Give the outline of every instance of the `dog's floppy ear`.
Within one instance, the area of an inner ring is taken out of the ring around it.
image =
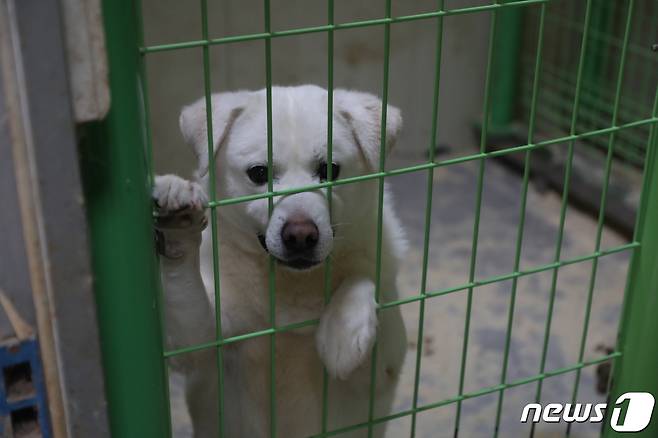
[[[347,123],[350,127],[355,140],[363,155],[371,171],[378,168],[380,155],[381,141],[381,133],[382,103],[380,99],[372,94],[338,89],[334,91],[334,105],[338,113]],[[402,125],[402,117],[399,109],[391,105],[387,105],[386,116],[386,153],[390,152],[396,140]]]
[[[204,97],[183,108],[180,115],[179,122],[181,132],[185,140],[193,149],[198,161],[198,165],[195,174],[197,179],[204,177],[208,172],[209,159],[208,154],[208,143],[206,109],[206,101]],[[245,108],[250,92],[246,91],[219,93],[211,95],[212,119],[213,149],[214,155],[225,141],[236,119]]]

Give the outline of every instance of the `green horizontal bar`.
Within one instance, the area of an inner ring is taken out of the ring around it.
[[[583,133],[564,136],[535,143],[464,156],[432,163],[428,163],[364,175],[324,182],[308,186],[244,196],[217,201],[210,201],[206,207],[213,208],[272,197],[289,195],[306,191],[311,191],[331,186],[347,184],[399,175],[419,171],[477,160],[501,156],[524,151],[538,149],[548,146],[606,134],[658,122],[658,116],[639,120],[616,126],[604,128]]]
[[[183,354],[190,353],[210,348],[218,347],[224,345],[263,336],[275,334],[279,332],[286,332],[306,327],[315,325],[319,323],[319,319],[313,319],[296,323],[270,328],[235,336],[182,348],[165,352],[163,357],[168,358]]]
[[[586,255],[547,264],[525,270],[499,276],[493,276],[483,280],[478,280],[457,286],[415,296],[395,301],[378,304],[378,309],[384,309],[399,306],[428,298],[432,298],[478,287],[550,270],[578,263],[636,248],[640,246],[639,241],[626,244],[599,251]],[[317,318],[287,325],[265,329],[245,334],[208,342],[165,352],[163,357],[168,358],[205,349],[218,347],[224,345],[254,338],[274,334],[278,332],[286,332],[315,325],[319,322]]]
[[[615,149],[615,154],[633,164],[638,165],[642,165],[646,151],[646,144],[648,133],[648,126],[645,132],[639,133],[632,130],[623,131],[619,133],[618,140],[619,145]],[[557,131],[563,131],[568,126],[569,122],[568,117],[559,114],[559,108],[552,111],[545,108],[539,116]],[[544,100],[549,100],[557,107],[565,110],[570,107],[569,102],[556,94],[549,93],[544,90],[547,93],[542,96]],[[596,113],[591,111],[587,111],[583,109],[580,116],[581,121],[588,118],[591,122],[609,125],[609,122],[604,122],[604,118]],[[590,143],[585,145],[598,147],[600,149],[605,149],[607,142],[607,138],[603,137],[594,137],[589,140]],[[529,103],[529,98],[523,98],[523,102],[526,107]],[[524,85],[523,90],[527,91],[527,87]]]
[[[485,388],[481,390],[469,393],[422,406],[415,409],[410,409],[386,416],[373,419],[372,422],[365,422],[337,429],[327,433],[312,436],[311,438],[318,438],[338,435],[347,432],[366,427],[370,424],[378,424],[411,415],[415,413],[431,410],[462,401],[482,396],[531,383],[575,371],[590,366],[599,364],[620,357],[623,353],[616,351],[612,353],[589,361],[580,362],[567,367],[545,372],[534,376],[517,380],[507,383]]]
[[[633,242],[601,251],[599,251],[586,255],[544,265],[530,269],[492,277],[483,280],[479,280],[468,283],[462,285],[433,292],[427,292],[424,297],[432,298],[466,290],[471,288],[478,287],[522,277],[533,274],[548,271],[565,266],[595,259],[604,256],[636,248],[641,245],[637,242]],[[422,300],[425,298],[421,295],[389,302],[380,305],[381,308],[385,308],[394,307]]]
[[[635,164],[641,165],[644,161],[644,156],[646,152],[645,145],[647,140],[648,132],[640,132],[630,131],[622,131],[618,137],[621,143],[623,140],[623,147],[616,148],[615,154]],[[545,108],[539,118],[549,125],[555,131],[564,131],[568,122],[566,119],[555,111],[547,111]],[[604,137],[595,137],[590,139],[588,145],[596,146],[600,148],[605,148],[608,140]],[[567,104],[561,106],[566,109]],[[601,121],[603,118],[596,118]],[[589,119],[594,122],[593,118]]]
[[[375,19],[336,24],[331,24],[271,32],[267,32],[225,37],[213,39],[189,41],[177,43],[148,46],[139,49],[143,53],[149,53],[199,47],[209,45],[216,45],[239,42],[281,37],[329,31],[334,30],[348,29],[396,23],[420,20],[446,16],[461,15],[465,14],[492,11],[499,9],[511,8],[544,3],[550,0],[522,0],[513,3],[493,4],[453,9],[387,18]]]
[[[583,96],[585,108],[579,118],[581,123],[583,118],[588,118],[601,123],[605,123],[609,124],[609,116],[611,113],[610,104],[603,101],[606,99],[611,103],[614,97],[607,88],[606,90],[586,90]],[[547,76],[553,76],[553,80],[547,80],[550,84],[550,88],[544,88],[541,93],[542,99],[548,99],[553,106],[568,110],[570,107],[568,100],[572,91],[573,83],[565,79],[555,75],[547,70],[544,74]],[[645,117],[651,113],[651,103],[647,102],[646,106],[638,105],[636,100],[634,106],[629,106],[620,104],[620,114],[623,119],[630,120],[634,120]],[[526,83],[521,86],[525,90],[529,89],[530,83]],[[529,98],[525,97],[522,98],[525,105],[529,103]],[[601,91],[603,91],[609,96],[600,96]],[[604,119],[605,115],[608,115],[608,119]],[[564,117],[565,121],[568,121],[568,117]]]

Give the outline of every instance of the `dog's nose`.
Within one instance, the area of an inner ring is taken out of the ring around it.
[[[291,252],[304,252],[312,249],[317,245],[319,238],[319,232],[315,223],[307,217],[301,216],[290,218],[284,225],[281,231],[281,238],[286,249]]]

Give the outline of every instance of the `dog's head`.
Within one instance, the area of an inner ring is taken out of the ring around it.
[[[380,156],[382,103],[376,96],[365,93],[335,89],[333,96],[333,151],[331,164],[327,158],[327,91],[316,86],[272,87],[272,168],[268,168],[267,99],[265,90],[224,93],[212,95],[212,144],[208,144],[205,98],[181,110],[180,125],[185,140],[193,147],[198,159],[197,179],[208,184],[209,149],[215,155],[216,189],[219,200],[268,192],[268,176],[271,171],[274,191],[279,192],[315,184],[325,181],[351,177],[378,171]],[[244,234],[239,237],[246,245],[261,246],[282,264],[294,269],[307,269],[317,265],[329,255],[338,241],[342,225],[352,224],[359,215],[373,214],[373,193],[369,193],[363,183],[338,185],[333,188],[331,215],[325,188],[273,197],[271,207],[268,199],[257,199],[223,207],[222,216]],[[399,109],[389,105],[386,112],[386,152],[394,145],[402,122]],[[374,187],[371,180],[365,186]]]

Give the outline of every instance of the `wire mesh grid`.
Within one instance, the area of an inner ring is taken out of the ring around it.
[[[658,77],[658,58],[648,49],[647,35],[655,39],[658,26],[657,4],[649,0],[638,0],[631,17],[632,27],[627,43],[625,38],[627,2],[593,1],[590,21],[585,25],[585,3],[557,0],[551,2],[547,10],[545,21],[550,28],[545,43],[545,55],[539,97],[542,109],[537,120],[539,132],[549,136],[569,130],[571,106],[574,96],[575,75],[580,55],[573,41],[582,39],[586,29],[588,50],[585,55],[578,124],[578,131],[581,132],[609,125],[614,107],[618,110],[617,118],[620,123],[645,117],[651,113],[653,98],[653,87]],[[649,130],[648,126],[639,129],[617,133],[618,143],[614,155],[632,166],[641,166],[646,152],[646,141]],[[526,35],[522,56],[520,111],[519,116],[526,121],[532,101],[530,97],[534,75],[534,58],[535,48],[531,41],[530,35]],[[615,86],[622,55],[625,63],[624,93],[617,107],[615,107]],[[582,142],[593,150],[605,153],[607,149],[607,138],[595,137]],[[540,17],[536,10],[528,9],[527,19],[530,24],[527,29],[534,29]]]
[[[274,190],[272,166],[268,164],[267,193],[217,200],[213,158],[212,111],[207,111],[211,232],[213,244],[213,265],[217,337],[209,342],[164,352],[164,359],[207,349],[216,349],[220,389],[223,381],[222,346],[259,337],[270,337],[270,436],[277,436],[275,368],[276,334],[316,325],[318,319],[280,326],[275,317],[275,261],[270,255],[269,279],[270,327],[238,336],[222,337],[220,314],[220,256],[218,246],[217,208],[258,199],[267,199],[271,214],[274,197],[325,188],[330,210],[333,186],[378,180],[376,295],[379,311],[413,302],[419,302],[418,335],[412,407],[379,418],[374,411],[377,344],[373,347],[368,421],[330,430],[327,423],[328,374],[324,371],[322,418],[317,437],[332,436],[362,428],[371,437],[375,425],[403,417],[411,417],[410,436],[415,436],[417,414],[453,403],[456,407],[454,435],[459,433],[463,400],[497,393],[495,437],[498,433],[505,391],[521,385],[536,384],[536,400],[540,402],[544,380],[550,377],[570,373],[576,376],[572,396],[574,402],[578,395],[578,382],[583,368],[618,358],[623,354],[617,351],[586,361],[584,355],[598,263],[601,257],[625,251],[634,251],[642,245],[636,236],[628,243],[604,249],[601,244],[608,187],[613,159],[618,153],[637,165],[643,164],[647,144],[655,144],[658,119],[658,95],[653,89],[656,82],[648,62],[643,62],[646,50],[630,38],[639,19],[641,29],[655,29],[656,12],[649,14],[637,12],[644,0],[611,3],[594,0],[567,2],[543,0],[496,1],[478,6],[446,8],[443,0],[438,0],[435,11],[405,16],[392,16],[391,0],[383,0],[383,18],[343,23],[334,23],[334,1],[327,0],[327,24],[273,32],[270,20],[270,0],[263,0],[264,20],[262,33],[210,38],[208,28],[208,0],[200,0],[201,39],[158,45],[141,45],[142,64],[141,75],[145,121],[149,112],[144,58],[155,52],[200,49],[203,54],[203,83],[207,108],[212,108],[209,51],[212,46],[252,40],[262,41],[264,46],[267,110],[267,164],[272,160],[272,89],[272,39],[321,32],[327,35],[328,118],[327,143],[328,162],[332,162],[333,66],[334,33],[343,29],[382,25],[384,32],[384,44],[380,160],[377,170],[369,174],[332,180],[329,165],[327,182],[284,190]],[[391,25],[416,20],[433,20],[436,24],[435,74],[433,88],[432,126],[427,163],[387,170],[384,155]],[[441,77],[443,22],[453,15],[489,13],[491,22],[484,93],[482,125],[478,153],[438,161],[435,153],[438,125],[439,86]],[[380,290],[384,182],[386,178],[412,172],[427,172],[427,182],[421,287],[416,295],[389,302],[379,302]],[[466,284],[428,291],[427,277],[431,222],[433,174],[437,168],[475,161],[478,167],[470,264]],[[488,159],[514,153],[524,153],[524,167],[513,272],[481,279],[475,276],[485,169]],[[506,31],[498,26],[500,15],[513,8],[524,8],[536,23],[533,33],[525,35],[526,55],[523,61],[523,114],[528,126],[526,143],[494,151],[487,150],[491,102],[492,64],[497,55],[494,43],[497,33]],[[426,404],[419,404],[419,393],[425,306],[428,299],[454,293],[466,293],[466,305],[458,391],[454,396]],[[521,270],[521,250],[523,243],[531,160],[534,151],[560,144],[568,146],[557,238],[553,262]],[[510,280],[513,284],[508,306],[503,363],[499,384],[471,392],[465,391],[464,381],[468,352],[473,294],[478,287]],[[587,142],[605,148],[606,158],[594,252],[579,257],[562,258],[562,248],[574,149],[578,142]],[[545,325],[540,366],[535,375],[510,381],[507,375],[517,287],[519,278],[544,271],[552,275]],[[560,268],[585,261],[592,262],[578,361],[561,369],[547,369],[546,362],[558,277]],[[557,41],[545,37],[545,28],[552,20],[558,20],[578,37],[578,44],[570,44],[569,54],[556,51]],[[642,107],[622,105],[622,90],[637,78],[641,79],[641,87],[632,89],[641,94],[642,104],[651,106],[650,114],[643,112]],[[331,295],[331,262],[327,259],[324,296],[327,303]],[[613,17],[619,21],[617,39],[603,27]],[[220,427],[223,423],[224,401],[221,389],[218,394]],[[612,44],[619,55],[613,63],[604,44]],[[557,61],[568,63],[575,75],[566,75]],[[149,157],[152,149],[148,125],[145,131]],[[606,73],[596,79],[593,75],[602,64]],[[546,128],[539,142],[537,132],[550,124],[554,129]],[[539,102],[551,108],[551,112],[540,111]],[[554,14],[555,9],[567,14],[567,18]],[[624,145],[623,152],[615,145],[622,140]],[[550,8],[559,3],[565,7]]]

